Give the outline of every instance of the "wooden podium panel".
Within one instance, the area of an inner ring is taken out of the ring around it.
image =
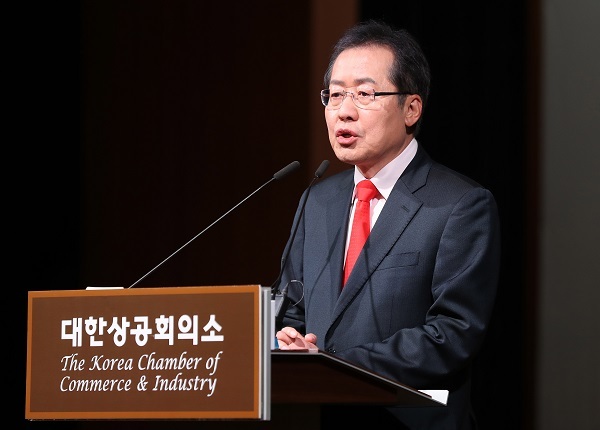
[[[270,387],[267,382],[270,371],[270,288],[253,285],[238,286],[184,287],[29,292],[26,406],[25,418],[34,420],[115,419],[247,419],[268,420],[270,416]]]

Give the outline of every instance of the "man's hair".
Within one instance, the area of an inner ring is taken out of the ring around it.
[[[409,32],[403,29],[394,29],[389,25],[383,22],[372,20],[357,24],[346,31],[336,44],[331,55],[328,67],[324,76],[324,89],[329,87],[333,65],[341,52],[351,48],[370,46],[381,46],[389,48],[395,57],[389,75],[389,79],[396,86],[397,91],[417,94],[421,97],[424,111],[429,94],[431,75],[428,62],[418,42]],[[414,130],[416,135],[421,122],[420,118]],[[404,103],[405,97],[400,96],[399,102]]]

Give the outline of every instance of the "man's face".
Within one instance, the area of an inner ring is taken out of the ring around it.
[[[403,105],[399,105],[398,95],[376,96],[367,109],[357,107],[349,93],[338,108],[325,107],[325,116],[331,145],[338,159],[349,164],[356,165],[367,178],[371,177],[401,152],[410,142],[412,135],[407,135],[406,126],[414,124],[414,120],[405,118],[413,97],[409,96]],[[348,49],[340,53],[333,66],[329,88],[332,93],[344,90],[355,94],[359,91],[365,91],[369,93],[376,91],[394,92],[403,90],[395,87],[388,77],[393,61],[393,54],[388,48],[379,46],[368,46]]]

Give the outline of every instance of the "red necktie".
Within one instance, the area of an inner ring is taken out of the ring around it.
[[[344,281],[344,286],[370,232],[370,202],[374,197],[378,195],[378,189],[368,180],[363,180],[357,184],[356,188],[357,200],[352,227],[350,240],[347,253],[344,274]]]

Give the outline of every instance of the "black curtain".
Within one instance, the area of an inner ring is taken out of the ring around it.
[[[526,238],[525,231],[528,146],[535,142],[527,142],[526,117],[526,2],[512,1],[498,3],[469,1],[460,2],[365,0],[361,2],[360,20],[382,19],[396,27],[406,28],[418,39],[428,57],[432,71],[432,87],[429,105],[425,108],[423,128],[418,139],[434,159],[476,180],[492,191],[499,205],[502,233],[502,262],[497,302],[489,334],[475,366],[473,399],[481,428],[487,430],[521,429],[525,419],[526,375],[529,339],[524,338],[527,315],[532,309],[526,309],[527,289],[533,287],[525,284]]]

